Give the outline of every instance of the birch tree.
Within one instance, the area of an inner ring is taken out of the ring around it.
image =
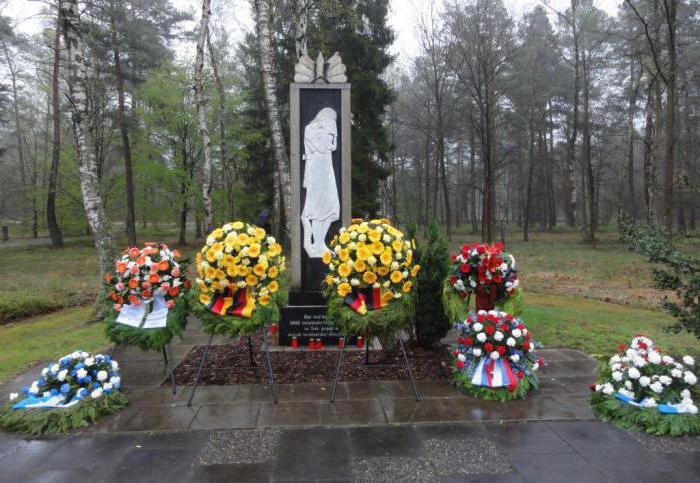
[[[261,73],[263,81],[264,95],[276,166],[275,190],[279,191],[283,211],[285,228],[287,233],[291,233],[291,178],[285,142],[281,127],[279,109],[276,90],[276,73],[274,68],[270,26],[270,6],[268,0],[255,0],[256,12],[256,22]],[[274,213],[279,213],[279,208],[275,205]],[[276,223],[281,222],[278,217]]]
[[[207,100],[204,89],[203,69],[204,63],[204,51],[208,35],[210,15],[211,15],[210,6],[211,0],[203,0],[199,34],[197,43],[195,65],[194,80],[195,103],[197,110],[197,115],[200,135],[202,139],[203,156],[202,173],[202,195],[204,211],[204,230],[208,233],[213,227],[213,208],[211,196],[212,176],[211,145],[210,137],[206,121],[206,108]]]
[[[79,163],[79,175],[84,207],[90,228],[93,233],[97,251],[99,267],[102,273],[106,273],[112,266],[114,249],[110,232],[101,197],[94,146],[88,122],[89,113],[87,87],[88,83],[84,41],[79,8],[77,0],[60,0],[60,7],[63,17],[63,33],[67,51],[67,60],[69,75],[69,102],[73,129]],[[98,308],[98,316],[103,315]]]
[[[61,131],[60,110],[60,97],[59,81],[61,37],[62,14],[60,8],[58,8],[57,18],[55,31],[54,42],[51,100],[52,109],[53,135],[52,153],[48,184],[47,203],[46,208],[47,224],[53,248],[63,247],[63,243],[62,234],[57,221],[56,210],[56,199],[58,179],[58,171],[60,160]]]

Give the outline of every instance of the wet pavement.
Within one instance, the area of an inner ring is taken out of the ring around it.
[[[588,404],[588,386],[594,379],[595,361],[577,350],[549,349],[541,351],[548,364],[540,373],[541,387],[525,400],[502,403],[468,399],[443,380],[417,383],[423,399],[417,402],[407,381],[340,383],[335,403],[330,403],[331,384],[287,384],[278,386],[279,403],[274,405],[269,385],[205,386],[198,389],[191,408],[186,406],[192,387],[172,389],[162,383],[169,376],[160,354],[142,352],[134,348],[119,348],[115,356],[121,365],[130,407],[116,415],[101,419],[96,425],[71,435],[40,438],[24,438],[0,433],[0,482],[9,481],[336,481],[660,481],[700,481],[700,438],[656,438],[624,432],[595,419]],[[173,347],[174,358],[179,362],[193,346],[207,343],[196,322],[190,324],[183,340]],[[39,367],[0,387],[0,396],[32,380]]]

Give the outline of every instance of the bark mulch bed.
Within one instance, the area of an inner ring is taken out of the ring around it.
[[[212,346],[202,372],[201,385],[258,384],[265,384],[269,382],[267,367],[261,347],[261,337],[253,337],[253,342],[255,367],[250,367],[247,338],[243,338],[231,344]],[[337,351],[270,352],[276,383],[319,382],[333,382],[339,355]],[[370,364],[402,364],[402,367],[392,367],[386,368],[361,366],[364,362],[365,352],[346,352],[340,378],[343,382],[404,380],[407,376],[400,349],[397,347],[383,351],[370,351]],[[437,380],[451,377],[451,370],[448,362],[450,358],[449,352],[443,347],[432,349],[424,349],[420,347],[407,347],[407,353],[416,380]],[[175,369],[177,385],[193,385],[206,346],[198,346],[193,348]]]

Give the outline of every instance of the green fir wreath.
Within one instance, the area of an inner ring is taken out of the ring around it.
[[[32,435],[59,433],[64,433],[77,428],[87,427],[101,417],[119,412],[129,403],[127,397],[118,390],[110,394],[97,399],[86,399],[72,406],[64,408],[41,408],[12,410],[13,402],[0,407],[0,430],[9,431]]]
[[[189,304],[184,296],[175,300],[175,306],[168,311],[167,326],[163,328],[137,328],[115,322],[119,314],[110,303],[106,304],[105,329],[107,337],[113,343],[119,345],[134,345],[143,350],[159,350],[170,342],[174,336],[182,337],[182,333],[186,327]]]
[[[350,335],[375,336],[392,336],[405,327],[408,322],[414,318],[415,310],[415,303],[413,293],[404,293],[400,299],[395,299],[386,306],[377,310],[369,310],[363,315],[356,312],[345,304],[344,299],[338,295],[334,287],[328,287],[323,288],[328,303],[327,316],[340,330],[343,334]]]
[[[267,323],[277,322],[281,316],[281,308],[287,304],[287,292],[281,288],[276,292],[272,293],[270,303],[266,305],[257,304],[249,318],[228,315],[224,316],[218,315],[212,312],[199,301],[200,291],[196,285],[191,288],[187,296],[190,303],[192,313],[202,322],[202,330],[206,333],[212,335],[223,335],[232,338],[244,335],[252,335],[256,333]],[[286,286],[284,279],[279,278],[280,287]]]
[[[601,420],[610,422],[622,429],[642,432],[658,436],[671,436],[700,435],[700,415],[694,414],[662,414],[655,408],[640,408],[621,402],[614,397],[606,395],[601,392],[592,392],[590,400],[593,411]]]
[[[519,399],[525,399],[528,392],[539,387],[539,380],[536,374],[527,375],[520,380],[515,390],[511,391],[506,388],[491,388],[473,385],[465,372],[455,372],[453,381],[455,385],[469,396],[480,399],[504,402]]]

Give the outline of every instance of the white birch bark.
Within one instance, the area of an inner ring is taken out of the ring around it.
[[[79,174],[84,207],[90,228],[93,233],[100,268],[103,274],[111,268],[113,261],[113,248],[111,236],[101,197],[94,146],[88,122],[89,111],[87,89],[87,69],[84,51],[84,44],[78,4],[77,0],[61,0],[60,5],[64,20],[63,32],[66,45],[69,74],[69,103],[79,163]]]
[[[268,0],[256,0],[257,28],[260,63],[265,96],[265,101],[268,117],[268,121],[271,133],[273,150],[275,158],[278,180],[278,185],[274,188],[280,190],[280,196],[284,211],[285,227],[287,234],[291,234],[291,177],[286,147],[282,131],[276,91],[276,87],[270,28],[270,8]],[[275,207],[274,212],[278,212],[279,208]]]
[[[199,131],[202,138],[203,152],[202,179],[202,196],[203,200],[205,233],[207,233],[213,229],[213,209],[211,197],[212,173],[211,150],[211,144],[210,137],[206,121],[206,105],[207,101],[204,90],[203,70],[204,60],[204,51],[209,28],[209,21],[211,13],[210,8],[211,0],[202,0],[202,13],[199,34],[196,51],[194,81],[195,103],[197,111]]]

